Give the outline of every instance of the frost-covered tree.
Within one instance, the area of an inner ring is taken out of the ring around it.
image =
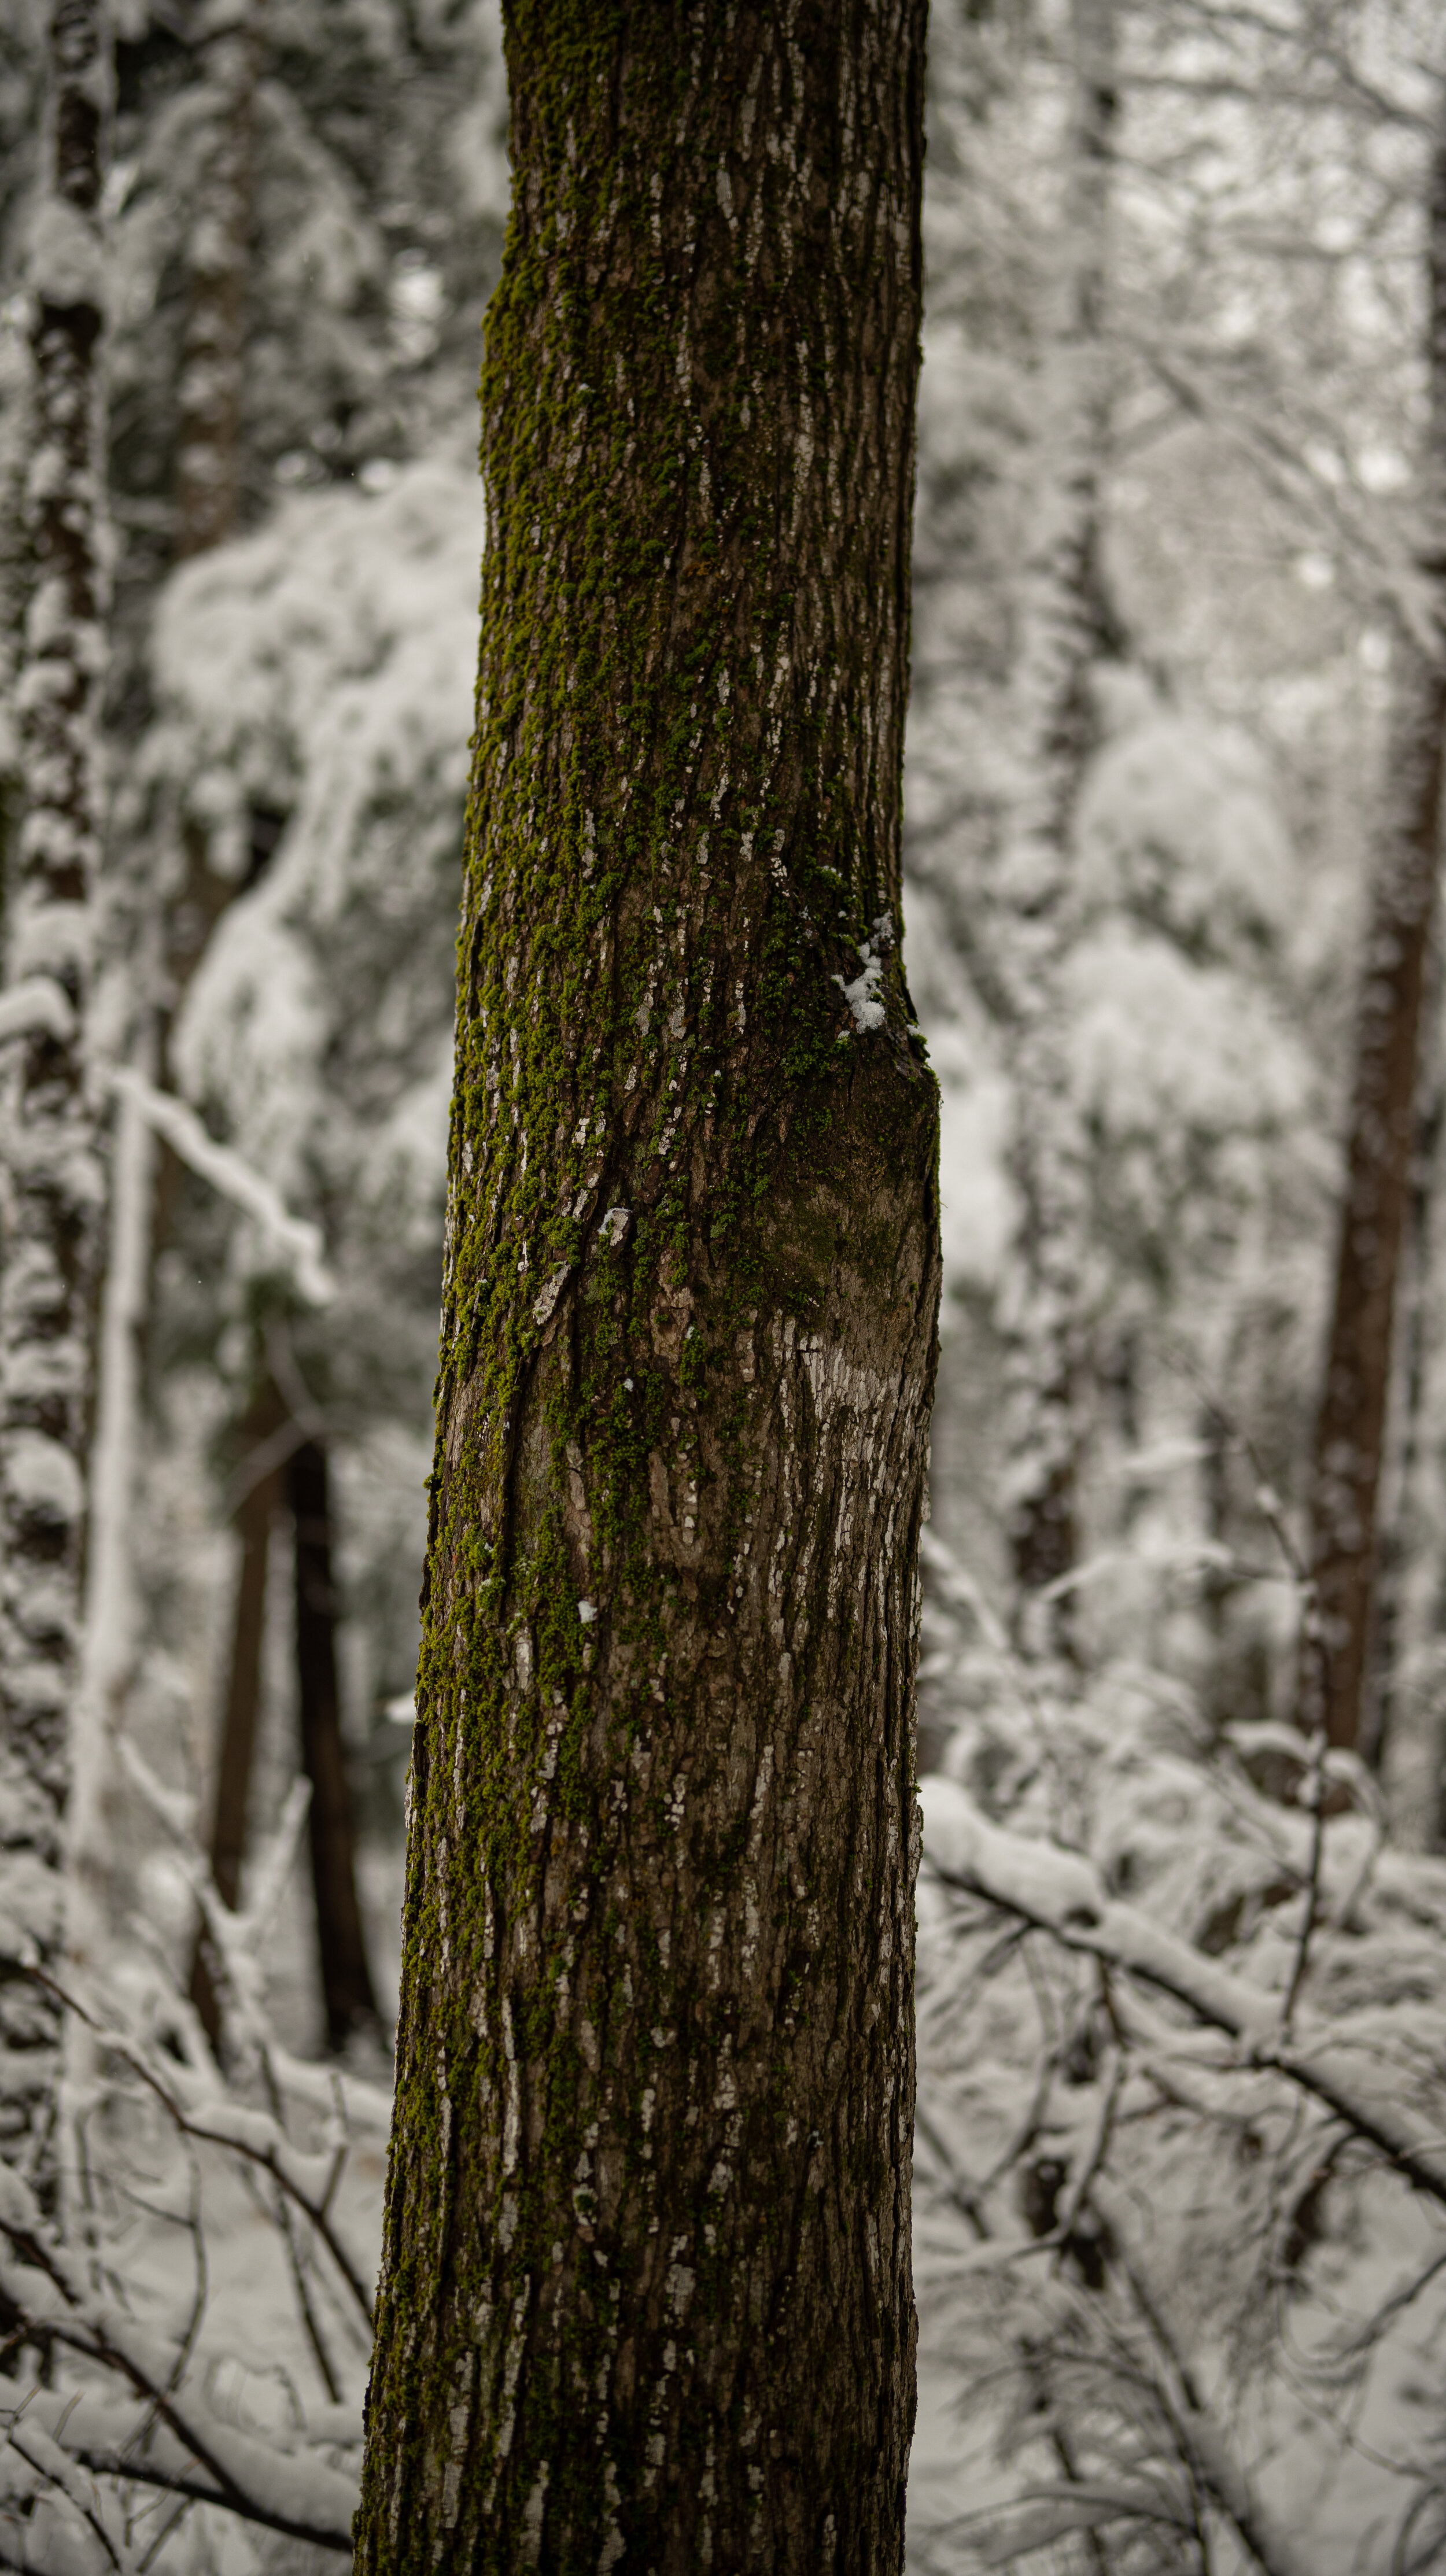
[[[26,1937],[53,1959],[61,1925],[61,1825],[69,1784],[69,1724],[79,1665],[98,1223],[102,1196],[98,1104],[84,1039],[91,984],[101,823],[97,729],[105,650],[99,355],[105,297],[99,219],[109,72],[99,0],[55,0],[48,28],[50,84],[44,189],[33,211],[30,269],[33,429],[26,494],[35,563],[16,690],[22,761],[23,818],[6,885],[3,1104],[3,1237],[0,1241],[0,1733],[4,1819],[0,1897],[11,1955]],[[7,2154],[33,2168],[53,2123],[56,2070],[54,2015],[41,1996],[6,1972],[0,1983],[5,2072],[0,2127]]]
[[[1042,1615],[1035,1598],[1071,1572],[1077,1552],[1077,1486],[1087,1337],[1084,1310],[1088,1181],[1084,1145],[1071,1078],[1064,983],[1075,920],[1072,850],[1077,802],[1094,731],[1090,692],[1091,670],[1114,640],[1101,588],[1101,520],[1115,370],[1105,333],[1105,301],[1109,291],[1111,176],[1117,106],[1115,0],[1075,0],[1071,21],[1073,87],[1054,303],[1040,368],[1041,426],[1020,607],[1016,701],[1018,775],[998,873],[998,961],[1013,1089],[1012,1161],[1019,1205],[1018,1235],[1003,1294],[1010,1409],[1005,1501],[1025,1635],[1031,1645],[1073,1646],[1073,1605],[1066,1591]]]
[[[362,2568],[898,2568],[912,2390],[909,2201],[913,1596],[937,1297],[936,1102],[899,964],[899,822],[922,161],[922,6],[557,10],[525,0],[509,13],[514,205],[502,282],[489,313],[484,385],[488,550],[461,966],[438,1430],[412,1800],[396,2118],[358,2563]]]

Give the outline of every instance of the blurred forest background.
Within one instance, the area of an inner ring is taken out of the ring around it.
[[[905,898],[907,970],[942,1089],[945,1292],[924,1605],[919,2280],[926,2368],[909,2547],[918,2568],[1401,2570],[1446,2564],[1442,2415],[1446,1903],[1446,1124],[1435,954],[1446,523],[1446,54],[1430,0],[933,0]],[[67,1841],[70,1991],[184,2106],[154,2133],[242,2156],[240,2104],[269,2099],[273,2160],[214,2226],[266,2220],[276,2279],[264,2296],[217,2263],[204,2331],[188,2327],[203,2221],[177,2213],[174,2257],[119,2182],[52,2220],[86,2232],[238,2438],[267,2428],[344,2479],[367,2350],[330,2248],[276,2165],[343,2119],[356,2269],[376,2223],[435,1355],[457,910],[483,520],[475,466],[478,335],[507,220],[506,81],[492,0],[118,0],[103,201],[105,666],[97,702],[102,846],[86,1058],[112,1174],[82,1711]],[[0,828],[10,889],[27,816],[26,676],[37,658],[37,208],[45,202],[46,28],[38,4],[0,22]],[[43,2461],[7,2454],[17,2565],[90,2566],[87,2510],[146,2566],[310,2566],[313,2494],[282,2540],[135,2468],[117,2428],[72,2440],[60,2411]],[[114,2064],[66,2041],[63,2124],[124,2130]],[[1029,1872],[1041,1842],[1095,1874],[1071,1909]],[[53,2133],[30,2099],[6,2131],[35,2182]],[[93,2397],[116,2371],[94,2331],[76,2366]],[[220,1893],[198,1942],[202,1855]]]

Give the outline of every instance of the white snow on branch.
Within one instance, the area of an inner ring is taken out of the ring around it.
[[[75,1014],[69,998],[59,983],[44,975],[28,978],[0,996],[0,1042],[16,1036],[45,1033],[64,1043],[75,1033]]]
[[[1349,2032],[1342,2015],[1313,2033],[1302,2023],[1291,2041],[1282,2031],[1281,1998],[1222,1966],[1134,1905],[1109,1897],[1092,1862],[1045,1839],[1019,1835],[987,1822],[956,1782],[933,1774],[921,1783],[925,1858],[936,1871],[1077,1949],[1141,1978],[1187,2007],[1200,2021],[1243,2043],[1252,2063],[1273,2068],[1328,2107],[1435,2200],[1446,2204],[1446,2158],[1438,2133],[1415,2121],[1392,2093],[1389,2068],[1372,2088],[1367,2074],[1379,2053],[1370,2049],[1348,2056]]]
[[[42,199],[32,216],[28,232],[26,264],[30,288],[45,301],[58,307],[88,304],[103,312],[106,305],[105,256],[98,229],[67,200],[52,194]]]
[[[312,1222],[292,1215],[272,1185],[232,1150],[213,1139],[193,1111],[179,1100],[156,1089],[130,1068],[112,1075],[112,1088],[135,1101],[154,1130],[166,1139],[190,1168],[258,1222],[274,1249],[283,1256],[302,1295],[313,1305],[327,1305],[336,1295],[336,1283],[324,1260],[322,1231]]]
[[[177,2387],[174,2350],[89,2283],[83,2266],[65,2248],[42,2214],[27,2184],[12,2168],[0,2165],[0,2231],[12,2249],[0,2258],[0,2286],[21,2317],[117,2375],[148,2403],[156,2430],[170,2433],[179,2451],[189,2454],[216,2500],[243,2516],[330,2547],[344,2550],[358,2495],[354,2480],[314,2455],[293,2453],[224,2422],[195,2387]]]

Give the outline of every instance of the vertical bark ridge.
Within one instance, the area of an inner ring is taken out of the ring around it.
[[[1422,465],[1423,566],[1432,590],[1438,629],[1433,651],[1403,636],[1379,846],[1368,911],[1333,1299],[1312,1463],[1310,1508],[1315,1608],[1303,1641],[1298,1690],[1298,1720],[1308,1733],[1323,1725],[1330,1743],[1352,1747],[1360,1734],[1377,1566],[1377,1506],[1390,1386],[1397,1290],[1409,1195],[1428,970],[1438,913],[1443,744],[1446,721],[1446,113],[1443,109],[1432,158],[1427,228],[1429,413]]]
[[[398,2087],[358,2569],[897,2570],[914,2384],[909,2209],[916,1564],[938,1299],[937,1108],[899,962],[899,826],[920,257],[923,0],[514,3],[508,13],[515,201],[502,280],[488,318],[483,394],[489,532],[464,914],[436,1460],[413,1771]]]
[[[40,981],[53,995],[45,1024],[8,1046],[3,1070],[4,1192],[0,1287],[0,1911],[52,1954],[60,1936],[60,1833],[68,1783],[68,1723],[78,1671],[97,1228],[103,1193],[96,1103],[87,1086],[83,1031],[90,966],[93,888],[100,859],[96,733],[104,654],[97,353],[104,313],[99,215],[106,60],[100,0],[57,0],[50,17],[51,129],[47,182],[31,238],[35,441],[26,493],[36,573],[25,628],[18,696],[25,811],[7,903],[6,982]],[[0,1982],[0,2145],[24,2164],[41,2154],[52,2111],[58,2031],[33,1989]]]
[[[1003,1299],[1008,1409],[1007,1508],[1023,1645],[1074,1653],[1071,1598],[1060,1594],[1041,1619],[1036,1596],[1068,1574],[1077,1557],[1077,1479],[1085,1350],[1084,1278],[1088,1177],[1068,1049],[1063,973],[1075,925],[1071,854],[1075,806],[1095,733],[1088,685],[1110,622],[1101,614],[1100,517],[1110,409],[1110,364],[1104,333],[1116,103],[1114,0],[1073,0],[1074,98],[1063,220],[1064,263],[1042,376],[1041,457],[1022,608],[1016,703],[1019,791],[999,874],[1004,983],[1009,999],[1008,1050],[1016,1096],[1012,1162],[1021,1213]]]

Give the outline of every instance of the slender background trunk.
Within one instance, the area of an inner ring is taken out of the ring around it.
[[[335,1648],[336,1597],[332,1581],[330,1483],[326,1449],[316,1440],[306,1440],[294,1451],[288,1465],[288,1493],[294,1519],[297,1661],[302,1758],[312,1792],[308,1821],[323,2000],[329,2043],[340,2049],[351,2037],[380,2029],[356,1889],[351,1805],[341,1724]]]
[[[1016,1095],[1012,1163],[1021,1216],[1001,1302],[1006,1342],[1009,1531],[1023,1645],[1075,1653],[1073,1601],[1064,1593],[1042,1611],[1036,1596],[1071,1571],[1078,1553],[1077,1489],[1086,1347],[1084,1307],[1088,1177],[1068,1049],[1063,975],[1074,927],[1072,840],[1076,803],[1095,734],[1089,675],[1112,639],[1099,566],[1101,489],[1109,438],[1110,362],[1104,339],[1116,101],[1114,0],[1075,0],[1072,25],[1075,88],[1062,228],[1064,266],[1042,376],[1041,457],[1021,615],[1016,717],[1020,789],[1000,872],[1002,982],[1008,994],[1007,1052]]]
[[[203,0],[194,30],[212,103],[199,199],[189,238],[188,296],[182,358],[177,466],[177,554],[184,559],[203,552],[234,534],[240,517],[242,455],[241,402],[252,221],[252,169],[259,33],[255,0]]]
[[[1311,1554],[1320,1630],[1308,1632],[1301,1658],[1298,1717],[1306,1732],[1324,1724],[1330,1743],[1354,1747],[1361,1730],[1377,1566],[1377,1506],[1392,1367],[1395,1310],[1409,1197],[1428,969],[1438,910],[1442,787],[1442,736],[1446,718],[1446,119],[1444,114],[1432,158],[1428,212],[1428,355],[1430,405],[1422,472],[1423,565],[1434,595],[1437,642],[1430,653],[1409,637],[1400,641],[1401,673],[1385,783],[1383,830],[1370,900],[1346,1151],[1346,1174],[1323,1390],[1316,1426],[1310,1498]]]
[[[259,1386],[243,1426],[242,1476],[247,1480],[233,1516],[239,1550],[227,1684],[215,1781],[209,1855],[217,1892],[233,1911],[238,1905],[262,1693],[266,1593],[273,1521],[285,1502],[285,1461],[275,1454],[288,1419],[284,1402],[268,1377]],[[193,1955],[191,1997],[213,2044],[221,2033],[221,2012],[210,1942],[202,1932]]]
[[[104,653],[97,355],[104,314],[99,212],[107,63],[100,0],[57,0],[49,27],[51,141],[32,254],[35,447],[28,492],[35,564],[18,691],[26,811],[7,897],[6,980],[12,986],[41,977],[54,992],[48,1021],[7,1048],[1,1105],[5,1163],[0,1305],[0,1907],[52,1956],[60,1935],[60,1833],[69,1780],[69,1723],[79,1664],[97,1238],[103,1188],[96,1100],[87,1090],[83,1038],[100,849],[96,735]],[[35,2164],[53,2116],[58,2030],[34,1991],[0,1975],[0,2144],[21,2162]]]
[[[413,1772],[396,2113],[357,2567],[367,2570],[897,2571],[914,2382],[910,2233],[916,1566],[938,1301],[937,1107],[897,954],[922,147],[924,0],[517,3],[507,11],[515,205],[483,373],[489,535],[464,919],[437,1449]]]

